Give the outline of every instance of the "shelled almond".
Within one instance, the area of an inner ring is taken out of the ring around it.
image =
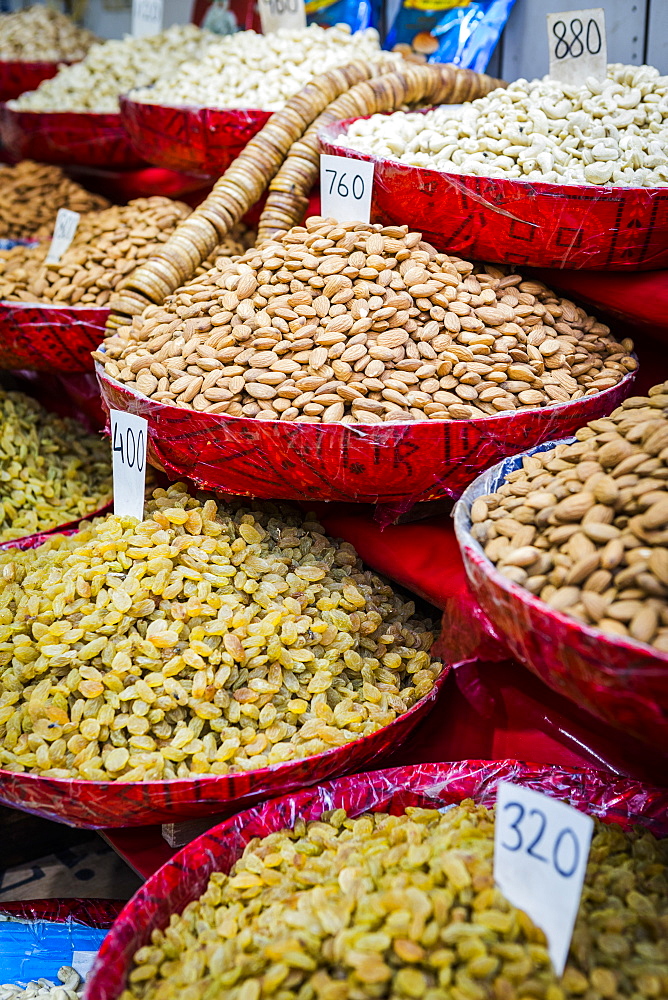
[[[613,386],[637,366],[629,339],[618,343],[603,324],[541,284],[492,266],[477,265],[438,252],[406,227],[350,224],[314,217],[275,240],[266,241],[240,257],[224,260],[167,299],[163,307],[152,307],[106,342],[105,352],[96,355],[110,376],[159,401],[202,411],[263,419],[319,423],[369,423],[478,418],[576,400]]]
[[[577,441],[523,459],[522,468],[511,473],[495,493],[478,498],[471,507],[472,534],[503,575],[541,598],[552,608],[616,636],[625,636],[651,645],[668,653],[668,382],[651,389],[647,397],[630,397],[607,418],[596,419],[576,433]]]

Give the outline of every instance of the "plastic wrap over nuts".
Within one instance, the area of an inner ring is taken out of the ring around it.
[[[0,60],[0,101],[7,101],[15,98],[25,91],[36,89],[43,80],[55,77],[61,63],[37,61],[36,62]]]
[[[121,994],[135,951],[150,940],[152,928],[167,926],[171,912],[181,912],[188,903],[202,895],[214,870],[228,872],[250,840],[294,825],[296,819],[317,820],[324,811],[343,808],[353,817],[365,811],[387,811],[398,814],[408,806],[437,807],[454,804],[468,797],[488,807],[495,802],[498,781],[512,781],[560,799],[596,817],[627,827],[640,822],[659,838],[668,834],[668,791],[647,786],[634,780],[614,778],[596,770],[575,770],[506,760],[496,762],[469,760],[451,764],[430,764],[403,767],[348,777],[272,801],[227,820],[193,841],[147,881],[126,906],[104,941],[88,982],[86,1000],[115,1000]]]
[[[61,966],[72,966],[78,952],[95,953],[123,906],[123,902],[101,899],[48,899],[0,903],[0,983],[23,983],[43,977],[61,986],[56,974]]]
[[[502,639],[496,658],[503,659],[510,652],[553,689],[565,695],[597,717],[647,743],[663,747],[668,737],[668,655],[647,645],[618,636],[604,635],[601,631],[554,610],[524,588],[504,577],[484,554],[480,545],[471,535],[470,509],[475,499],[495,491],[512,471],[521,467],[524,455],[518,455],[495,466],[479,477],[465,492],[454,512],[455,528],[471,589],[475,598],[473,614],[482,636]],[[461,613],[454,627],[451,652],[463,657],[471,654],[465,613]],[[547,442],[527,454],[549,450],[558,442]]]
[[[395,746],[399,745],[433,708],[449,672],[447,665],[436,681],[432,690],[405,713],[386,726],[353,742],[318,755],[245,772],[161,781],[123,782],[49,778],[27,773],[18,773],[0,769],[0,802],[42,817],[89,829],[138,826],[171,822],[191,818],[233,812],[273,796],[287,793],[382,761]]]
[[[0,301],[0,368],[11,369],[20,369],[24,368],[48,372],[90,372],[94,368],[90,355],[104,335],[106,321],[110,312],[107,308],[70,306],[61,307],[37,304]]]
[[[271,117],[272,112],[256,109],[221,109],[191,106],[172,107],[133,101],[126,97],[120,97],[121,120],[131,138],[134,149],[145,160],[168,169],[218,176],[224,172],[247,144],[261,129]]]
[[[56,164],[76,164],[80,166],[119,167],[127,168],[140,166],[143,162],[132,149],[129,137],[122,124],[120,113],[16,111],[3,104],[0,108],[0,139],[16,159],[27,159]]]
[[[602,270],[644,270],[668,267],[668,186],[657,188],[634,188],[618,186],[568,185],[447,173],[368,155],[341,145],[339,137],[354,118],[324,127],[319,134],[322,152],[375,163],[371,221],[386,224],[404,224],[423,233],[423,238],[440,250],[473,259],[529,266]]]
[[[474,420],[429,421],[407,424],[298,424],[287,421],[268,421],[199,412],[165,404],[132,392],[96,366],[105,406],[141,415],[149,420],[149,461],[174,479],[183,475],[202,487],[238,495],[251,495],[257,498],[395,503],[407,510],[418,501],[458,496],[481,471],[508,455],[548,439],[571,433],[588,421],[610,413],[630,392],[635,374],[626,375],[620,383],[597,394],[554,406]]]

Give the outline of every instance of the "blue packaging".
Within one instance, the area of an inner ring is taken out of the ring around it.
[[[305,6],[308,24],[315,23],[324,26],[331,26],[344,23],[350,26],[351,32],[355,32],[368,28],[379,28],[382,3],[378,0],[306,0]]]
[[[57,976],[58,969],[64,965],[74,966],[83,978],[108,931],[102,929],[89,927],[74,921],[58,922],[46,920],[12,920],[0,920],[0,983],[25,984],[34,979],[45,978],[60,985]]]
[[[515,0],[403,0],[389,28],[384,46],[389,49],[397,47],[406,54],[407,45],[417,57],[429,62],[447,63],[481,72],[485,70],[506,24]]]

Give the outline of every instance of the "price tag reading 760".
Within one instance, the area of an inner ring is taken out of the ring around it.
[[[562,975],[568,954],[575,920],[579,906],[593,828],[592,818],[554,798],[515,784],[500,782],[497,791],[495,831],[494,874],[496,883],[510,902],[527,913],[546,935],[551,959],[558,977]]]
[[[148,421],[144,418],[122,411],[111,410],[112,459],[114,490],[114,514],[121,516],[128,515],[143,520],[148,426]]]
[[[374,171],[374,164],[371,162],[326,154],[321,154],[320,171],[321,216],[335,219],[341,223],[356,222],[369,223],[370,216]]]

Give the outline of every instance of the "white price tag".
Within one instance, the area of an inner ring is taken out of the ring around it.
[[[141,37],[156,34],[163,30],[163,0],[132,0],[132,13],[131,32],[134,37]]]
[[[80,220],[80,214],[66,209],[59,209],[56,218],[52,240],[46,258],[46,263],[58,263],[72,242]]]
[[[85,981],[89,973],[97,956],[97,951],[73,951],[72,966]]]
[[[258,0],[258,6],[263,34],[275,32],[282,28],[292,30],[300,30],[306,28],[306,19],[305,0]]]
[[[607,47],[604,8],[591,8],[547,14],[547,25],[549,52],[549,75],[562,83],[579,84],[591,76],[603,81],[607,74]]]
[[[335,155],[321,154],[320,167],[321,216],[335,218],[339,223],[357,222],[366,223],[370,222],[370,216],[374,171],[374,163]]]
[[[110,415],[111,422],[112,456],[114,495],[114,513],[121,516],[128,515],[143,520],[148,428],[148,421],[144,418],[122,411],[111,410]]]
[[[561,801],[518,785],[500,782],[497,791],[495,831],[494,875],[497,885],[510,902],[527,913],[547,936],[549,953],[557,976],[561,976],[564,970],[579,905],[593,828],[593,819]]]

